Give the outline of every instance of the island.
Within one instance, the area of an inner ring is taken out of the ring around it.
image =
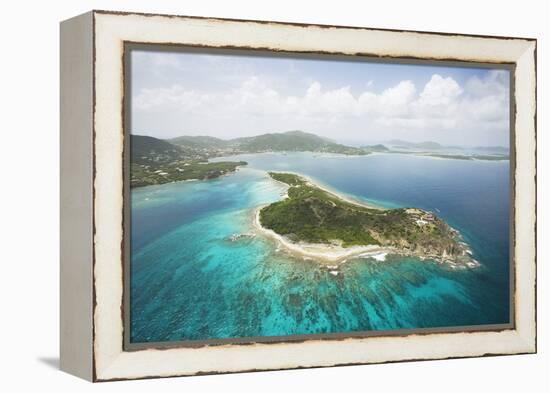
[[[480,264],[473,259],[471,251],[458,232],[432,213],[418,208],[383,209],[344,197],[322,187],[302,176],[290,173],[268,172],[271,178],[283,184],[287,188],[283,199],[258,209],[255,215],[255,226],[263,234],[274,239],[287,251],[298,254],[307,259],[313,259],[326,264],[343,263],[351,257],[393,254],[406,255],[446,263],[453,267],[475,267]]]
[[[311,133],[296,130],[279,133],[272,133],[226,140],[208,136],[181,136],[166,140],[160,139],[145,135],[130,134],[130,158],[131,162],[130,179],[131,188],[188,180],[207,180],[235,172],[239,166],[248,165],[243,161],[211,162],[211,158],[253,153],[298,152],[326,153],[353,156],[366,155],[370,153],[363,149],[339,144]]]

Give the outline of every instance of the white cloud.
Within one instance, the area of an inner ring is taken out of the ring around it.
[[[447,106],[454,103],[455,100],[462,94],[463,90],[454,79],[450,77],[444,78],[438,74],[434,74],[424,88],[420,95],[419,105],[428,106]]]
[[[215,92],[187,88],[180,84],[162,88],[141,88],[133,98],[134,109],[138,115],[156,112],[178,117],[185,128],[185,122],[200,116],[205,125],[208,121],[219,125],[232,126],[227,122],[233,122],[245,130],[247,121],[255,127],[261,125],[274,131],[300,127],[315,132],[320,127],[338,127],[339,123],[348,126],[353,123],[356,133],[366,129],[385,130],[462,130],[466,129],[483,130],[507,130],[509,116],[507,74],[501,71],[490,71],[482,78],[475,76],[471,78],[462,86],[452,78],[434,74],[424,86],[416,86],[411,80],[404,80],[378,93],[369,90],[373,83],[365,81],[365,90],[353,95],[350,85],[326,90],[319,81],[313,81],[299,94],[290,95],[268,80],[259,76],[251,76],[238,86]]]
[[[380,96],[381,104],[384,105],[388,105],[392,107],[406,106],[412,102],[416,95],[416,88],[414,84],[410,81],[406,80],[401,82],[394,87],[389,88],[383,91]]]

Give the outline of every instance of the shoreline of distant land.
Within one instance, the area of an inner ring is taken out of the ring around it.
[[[467,247],[467,252],[470,258],[467,262],[458,262],[443,258],[439,256],[402,249],[393,246],[381,245],[357,245],[346,247],[337,244],[294,242],[268,228],[262,226],[260,218],[260,210],[269,205],[263,205],[254,209],[252,222],[255,230],[265,237],[274,241],[286,252],[303,260],[313,260],[329,268],[332,274],[337,274],[338,268],[350,259],[357,258],[371,258],[378,261],[384,261],[386,255],[394,255],[414,257],[423,260],[430,260],[446,264],[453,269],[460,268],[472,268],[479,267],[480,263],[472,257],[472,251]],[[301,177],[316,187],[328,193],[332,196],[344,202],[371,209],[389,210],[381,207],[351,199],[332,190],[321,186],[302,174],[293,173]],[[272,178],[272,180],[287,187],[288,191],[289,185],[285,183]],[[281,200],[288,198],[288,193],[282,195]],[[460,243],[466,244],[458,240],[458,232],[454,230],[457,234],[455,240]]]
[[[268,151],[245,153],[247,152],[219,156],[214,158],[213,162],[217,162],[222,159],[233,159],[240,156],[243,156],[259,154],[265,154],[284,155],[296,153],[308,153],[316,156],[320,156],[334,158],[351,159],[355,159],[368,156],[381,155],[400,155],[443,160],[456,160],[461,161],[484,162],[490,163],[493,162],[502,162],[509,161],[510,157],[507,155],[486,155],[476,154],[472,155],[448,153],[424,152],[409,151],[389,150],[387,151],[373,151],[363,155],[353,155],[337,153],[316,152],[308,151]]]
[[[509,160],[509,149],[501,146],[483,147],[473,147],[468,150],[458,146],[444,146],[436,142],[430,141],[415,143],[399,140],[388,141],[387,146],[383,144],[359,146],[343,145],[311,133],[296,130],[284,132],[263,134],[254,136],[235,138],[226,140],[209,136],[181,136],[169,139],[161,139],[146,135],[130,134],[130,175],[129,180],[131,188],[191,179],[205,180],[218,177],[228,172],[233,172],[237,166],[247,165],[245,161],[233,162],[223,162],[218,159],[224,157],[252,154],[273,153],[286,154],[298,152],[307,152],[316,155],[329,155],[333,157],[360,158],[373,154],[405,154],[435,158],[475,161],[502,161]]]
[[[398,154],[419,157],[435,159],[448,160],[471,161],[482,162],[501,162],[510,160],[509,156],[505,155],[484,155],[476,154],[472,155],[460,154],[446,153],[424,152],[403,151],[392,150],[385,152],[377,152],[372,154]]]

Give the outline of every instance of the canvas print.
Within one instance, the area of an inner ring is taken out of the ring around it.
[[[336,57],[137,47],[127,53],[126,131],[129,142],[129,198],[130,246],[127,269],[130,344],[193,342],[287,340],[320,337],[497,328],[511,324],[510,196],[510,79],[510,71],[499,66],[378,61],[355,57]]]

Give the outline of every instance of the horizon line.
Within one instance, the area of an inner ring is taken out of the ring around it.
[[[313,132],[305,131],[297,129],[292,130],[265,132],[248,136],[238,136],[230,138],[223,138],[206,134],[183,134],[171,137],[162,137],[154,136],[149,134],[130,132],[129,135],[138,136],[144,136],[166,141],[182,137],[207,137],[225,141],[230,141],[235,139],[248,138],[252,138],[265,135],[282,134],[293,132],[299,132],[312,135],[341,145],[350,146],[346,143],[339,142],[332,138],[321,136]],[[469,145],[449,144],[445,144],[432,139],[427,140],[415,141],[399,138],[386,139],[382,142],[365,142],[363,143],[373,145],[387,143],[394,141],[397,141],[414,144],[431,143],[436,143],[444,147],[461,147],[465,148],[470,147],[496,147],[510,149],[509,145],[496,144],[480,145]]]

